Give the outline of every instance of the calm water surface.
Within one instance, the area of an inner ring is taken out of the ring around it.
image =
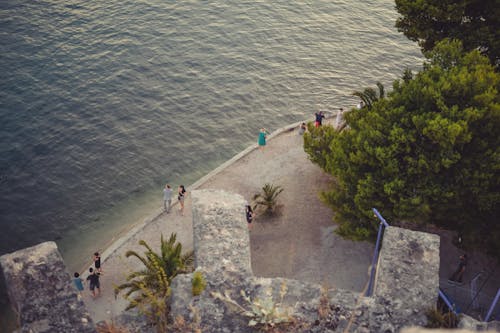
[[[48,240],[56,240],[71,268],[79,267],[95,249],[101,249],[122,230],[161,205],[161,190],[165,182],[189,184],[255,141],[259,128],[263,123],[271,131],[286,124],[310,118],[315,111],[350,107],[358,102],[350,94],[380,81],[388,87],[407,68],[417,69],[422,60],[417,46],[393,28],[397,16],[392,0],[349,1],[345,0],[285,1],[222,1],[106,0],[65,1],[53,0],[27,1],[4,0],[0,4],[0,254]]]

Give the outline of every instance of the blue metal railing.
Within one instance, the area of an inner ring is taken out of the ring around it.
[[[495,297],[492,303],[486,316],[484,321],[487,322],[488,322],[498,301],[500,297],[500,288],[499,288]]]
[[[371,296],[373,292],[374,282],[376,272],[376,268],[379,254],[380,250],[380,243],[385,227],[388,227],[389,225],[376,208],[371,208],[375,215],[380,221],[377,237],[373,258],[372,257],[371,269],[368,287],[365,296]]]
[[[455,314],[459,313],[459,311],[457,311],[457,309],[455,305],[441,289],[439,287],[438,292],[439,297],[444,301],[444,302],[447,306],[449,310]]]

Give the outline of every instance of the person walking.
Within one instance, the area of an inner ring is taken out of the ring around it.
[[[99,276],[96,271],[95,272],[93,268],[89,268],[89,272],[90,274],[88,275],[86,280],[89,281],[89,288],[91,292],[92,296],[94,298],[100,295],[100,287]]]
[[[178,188],[178,200],[180,205],[179,210],[182,216],[184,215],[184,204],[186,193],[186,191],[184,185],[180,185]]]
[[[164,209],[168,215],[169,211],[170,213],[171,203],[171,199],[173,190],[172,190],[170,185],[168,184],[167,183],[163,191]]]
[[[261,149],[262,151],[266,144],[266,140],[268,133],[266,129],[265,128],[261,128],[259,134],[258,140],[258,144],[260,149]]]
[[[464,254],[459,257],[459,263],[457,268],[453,274],[452,274],[448,280],[448,281],[452,283],[457,282],[458,284],[462,284],[462,281],[464,273],[466,268],[467,262],[467,256],[468,255]]]
[[[82,293],[84,289],[83,282],[83,281],[80,277],[79,273],[75,271],[73,281],[75,286],[78,291],[78,297],[79,299],[82,297]]]

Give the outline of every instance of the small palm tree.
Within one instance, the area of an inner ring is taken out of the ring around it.
[[[170,295],[170,285],[173,278],[179,274],[188,272],[192,270],[193,260],[193,251],[182,255],[182,245],[176,241],[176,234],[172,233],[168,241],[164,240],[163,235],[161,235],[161,244],[160,253],[154,252],[148,244],[142,240],[138,243],[146,248],[143,256],[134,251],[126,251],[125,257],[135,257],[141,261],[145,266],[142,270],[133,272],[128,275],[125,283],[115,287],[115,297],[122,291],[128,289],[123,297],[130,302],[126,310],[138,307],[147,314],[156,313],[163,308],[166,300]]]
[[[254,202],[254,206],[253,209],[255,209],[259,206],[265,206],[265,213],[272,215],[275,211],[277,207],[277,198],[279,194],[283,191],[283,187],[276,185],[278,186],[271,185],[273,184],[266,183],[262,189],[262,193],[255,194],[253,198]]]
[[[379,82],[376,83],[376,84],[378,88],[378,95],[375,89],[371,88],[365,88],[362,92],[360,91],[356,91],[351,94],[358,97],[359,97],[370,110],[371,108],[373,103],[380,99],[386,98],[385,97],[385,93],[384,86]]]

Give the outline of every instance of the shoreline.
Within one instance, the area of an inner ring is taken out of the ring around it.
[[[333,211],[318,198],[319,193],[326,189],[332,177],[311,162],[303,146],[303,137],[297,130],[303,120],[276,129],[268,137],[268,143],[263,150],[255,142],[187,187],[188,193],[184,213],[178,210],[178,204],[168,213],[159,207],[150,211],[148,216],[132,227],[101,252],[103,270],[99,297],[93,297],[85,291],[83,298],[94,321],[111,320],[124,312],[128,304],[126,297],[115,297],[115,287],[124,283],[130,274],[143,268],[142,262],[134,258],[127,258],[126,253],[130,251],[141,254],[145,251],[142,241],[154,250],[159,250],[159,236],[176,235],[177,242],[181,244],[183,251],[194,250],[192,201],[189,194],[190,190],[215,189],[238,194],[249,201],[267,183],[279,185],[286,190],[279,196],[283,209],[280,215],[272,219],[258,213],[249,229],[252,272],[256,276],[264,278],[281,277],[356,291],[362,290],[366,280],[366,275],[373,250],[373,244],[366,242],[357,243],[342,239],[332,232],[336,227],[332,225]],[[325,125],[332,124],[336,112],[331,112]],[[350,269],[338,271],[337,267],[347,265]]]
[[[160,218],[164,211],[162,207],[159,207],[141,221],[133,224],[128,228],[122,232],[122,236],[120,236],[116,239],[111,241],[103,246],[104,250],[100,253],[102,263],[105,264],[107,260],[111,258],[120,248],[132,238],[138,235],[146,227],[151,223]],[[254,143],[243,150],[231,158],[203,176],[192,184],[187,186],[188,191],[199,188],[209,180],[258,148],[258,144]],[[299,127],[302,122],[310,122],[306,120],[302,120],[291,124],[286,125],[275,130],[269,135],[266,141],[268,142],[281,135],[292,131]],[[88,268],[92,266],[92,262],[88,262],[79,270],[80,274],[84,274],[87,272]],[[326,119],[330,119],[336,116],[338,111],[327,111]],[[173,210],[178,205],[178,201],[174,201],[171,206]]]

